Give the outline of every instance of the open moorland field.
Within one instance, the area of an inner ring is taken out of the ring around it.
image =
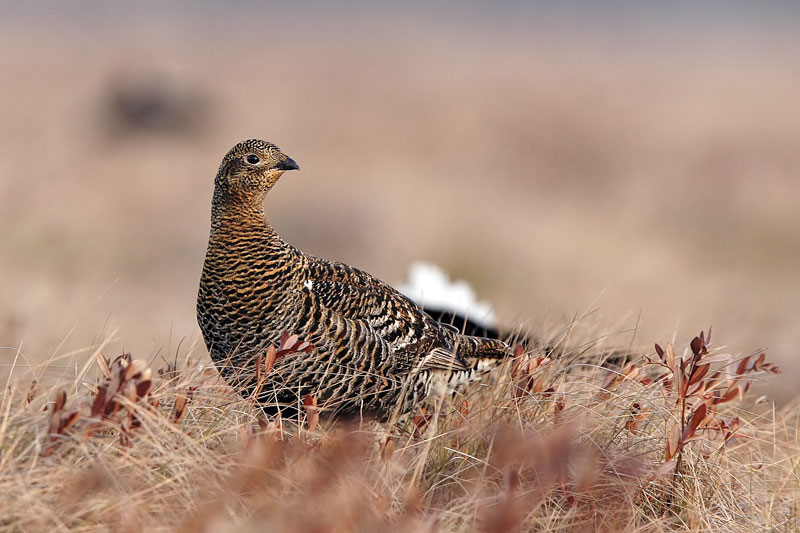
[[[548,530],[796,530],[797,526],[797,347],[800,343],[800,67],[800,41],[786,18],[771,25],[655,25],[633,31],[624,25],[533,25],[417,16],[368,13],[348,17],[286,12],[103,17],[21,13],[0,22],[0,280],[0,376],[8,382],[0,408],[0,494],[0,527],[10,530],[127,529],[287,530]],[[497,370],[494,379],[443,405],[441,418],[420,414],[388,439],[377,424],[333,426],[308,411],[300,422],[263,420],[256,406],[224,386],[211,365],[194,319],[194,301],[208,233],[213,178],[222,155],[236,142],[249,137],[268,138],[297,160],[303,170],[283,178],[267,200],[267,210],[283,237],[305,251],[358,266],[391,283],[401,282],[413,260],[429,260],[473,284],[507,326],[521,326],[558,347],[549,357],[533,348]],[[598,366],[615,347],[632,351],[635,364],[611,372]],[[712,345],[689,342],[713,325]],[[112,360],[125,351],[141,363]]]

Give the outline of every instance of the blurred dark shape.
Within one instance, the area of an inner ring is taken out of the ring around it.
[[[159,73],[135,73],[118,76],[112,80],[105,92],[101,118],[104,128],[118,137],[155,134],[177,136],[189,136],[197,134],[205,128],[209,121],[209,100],[204,93],[183,80]]]
[[[511,328],[498,325],[491,309],[493,305],[486,301],[478,301],[475,289],[463,280],[453,281],[442,268],[432,263],[416,262],[410,267],[407,281],[398,286],[399,290],[417,302],[425,312],[439,322],[451,326],[461,334],[492,339],[502,340],[513,347],[519,345],[528,350],[537,351],[551,358],[567,357],[575,361],[584,359],[587,364],[611,368],[622,368],[633,356],[628,349],[612,348],[606,349],[599,357],[593,343],[580,347],[568,347],[563,344],[563,335],[558,331],[550,337],[543,337],[535,335],[521,327]]]
[[[505,332],[501,333],[495,326],[482,324],[471,319],[458,312],[436,307],[426,306],[425,312],[441,323],[453,326],[460,332],[466,335],[499,339],[506,338]]]
[[[635,356],[630,350],[622,348],[611,348],[604,351],[602,355],[598,357],[597,352],[590,350],[578,350],[564,355],[564,347],[552,340],[537,338],[520,329],[513,330],[496,326],[492,324],[485,324],[474,321],[458,311],[435,307],[426,306],[425,312],[441,323],[453,326],[462,334],[506,341],[512,346],[521,345],[527,349],[540,350],[546,357],[561,357],[565,355],[577,359],[582,359],[586,353],[590,354],[587,363],[598,365],[605,368],[621,368]]]
[[[452,326],[460,332],[465,335],[488,338],[492,339],[503,340],[513,347],[519,344],[525,347],[538,345],[538,343],[525,332],[518,328],[514,330],[496,326],[493,322],[489,323],[479,322],[469,318],[459,311],[447,309],[443,307],[431,306],[425,306],[424,311],[440,323]]]

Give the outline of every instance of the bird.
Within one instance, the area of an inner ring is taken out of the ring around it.
[[[504,341],[461,334],[456,328],[438,322],[415,303],[388,284],[358,268],[306,254],[283,240],[269,221],[263,201],[285,172],[299,170],[299,165],[271,142],[251,138],[235,145],[223,158],[214,181],[210,234],[197,296],[197,319],[209,354],[225,380],[244,395],[257,391],[259,403],[270,412],[295,413],[310,397],[321,413],[334,416],[372,415],[384,420],[397,413],[406,413],[479,377],[512,353]],[[267,387],[255,390],[256,361],[272,346],[277,346],[286,331],[310,343],[313,348],[280,357],[265,375]]]

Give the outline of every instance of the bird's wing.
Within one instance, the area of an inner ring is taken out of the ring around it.
[[[500,359],[510,353],[506,344],[500,341],[460,335],[456,328],[440,323],[421,309],[415,302],[372,275],[343,263],[332,262],[312,257],[309,267],[309,279],[305,285],[320,301],[323,305],[350,319],[364,321],[395,350],[410,355],[417,354],[420,369],[459,371],[469,369],[479,358]]]
[[[395,350],[365,321],[348,318],[328,307],[306,286],[298,294],[298,310],[296,328],[298,334],[315,346],[313,358],[299,353],[284,357],[276,362],[271,375],[271,387],[279,391],[279,396],[302,397],[307,394],[318,399],[324,409],[333,411],[384,410],[391,407],[402,394],[403,386],[418,365],[418,359],[405,352]]]
[[[309,266],[309,278],[306,282],[306,287],[314,293],[325,306],[334,310],[347,318],[365,321],[395,349],[417,350],[423,353],[434,347],[451,345],[454,335],[431,317],[422,311],[417,304],[387,284],[365,272],[342,263],[332,262],[312,257]]]
[[[420,369],[440,370],[451,371],[465,371],[469,369],[466,363],[456,352],[437,347],[430,351],[423,359]]]

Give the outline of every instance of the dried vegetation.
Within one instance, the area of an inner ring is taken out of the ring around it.
[[[496,371],[491,382],[479,383],[435,412],[419,412],[402,427],[388,428],[369,420],[331,422],[318,412],[314,398],[307,398],[300,420],[266,417],[251,398],[241,398],[221,381],[215,369],[186,356],[180,365],[147,363],[124,354],[111,360],[99,352],[71,380],[47,389],[26,377],[11,378],[0,409],[0,493],[0,516],[5,530],[128,530],[243,531],[255,529],[281,531],[519,531],[672,531],[789,531],[797,527],[797,409],[790,407],[778,412],[766,398],[750,398],[750,382],[766,374],[780,372],[760,352],[742,358],[711,349],[711,333],[695,336],[681,354],[671,343],[611,369],[591,363],[565,347],[545,352],[518,347],[512,360]],[[258,378],[284,353],[310,349],[302,340],[288,335],[259,363]]]

